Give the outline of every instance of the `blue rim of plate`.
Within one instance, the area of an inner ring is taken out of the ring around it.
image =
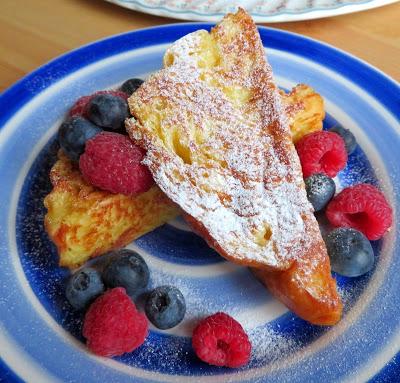
[[[0,99],[0,110],[4,111],[0,117],[0,126],[3,127],[6,123],[18,110],[48,87],[77,70],[97,61],[123,52],[157,44],[168,43],[199,28],[210,28],[212,24],[187,24],[171,25],[132,32],[111,37],[80,48],[50,62],[27,76],[3,93]],[[285,51],[294,52],[300,57],[311,58],[326,68],[336,71],[340,68],[340,74],[366,91],[390,112],[395,119],[400,120],[399,99],[400,92],[399,86],[392,80],[381,72],[354,57],[348,55],[332,47],[301,36],[286,32],[260,27],[260,33],[266,47],[278,50],[284,47]],[[397,363],[400,358],[398,353],[388,365],[375,376],[374,381],[391,381],[399,372]],[[19,378],[1,360],[0,369],[7,380],[18,382]],[[390,137],[394,140],[399,140],[399,130]]]
[[[76,70],[104,58],[121,53],[128,49],[135,49],[150,46],[154,41],[160,44],[167,43],[178,36],[192,32],[197,28],[210,28],[215,24],[205,23],[180,23],[148,28],[132,32],[124,33],[90,43],[52,60],[24,77],[2,93],[0,97],[0,110],[8,112],[0,114],[0,129],[11,116],[23,105],[31,100],[37,93]],[[399,109],[398,105],[399,93],[399,85],[391,78],[381,71],[356,57],[325,43],[290,32],[259,26],[261,37],[268,41],[263,43],[268,48],[280,49],[283,43],[286,49],[304,57],[314,57],[320,53],[325,53],[318,57],[318,62],[327,67],[334,70],[340,65],[342,74],[372,94],[399,118]],[[32,89],[32,84],[36,84],[37,89]],[[266,31],[270,31],[267,37]],[[135,36],[134,41],[131,36]]]

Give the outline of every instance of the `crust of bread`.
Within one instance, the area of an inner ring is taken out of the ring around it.
[[[337,293],[336,284],[331,275],[329,260],[325,258],[320,258],[319,260],[313,259],[314,265],[310,268],[310,260],[305,259],[301,261],[297,261],[292,265],[290,269],[282,272],[267,272],[256,269],[251,269],[255,275],[268,289],[271,293],[297,315],[303,319],[313,324],[320,325],[335,325],[341,318],[343,306],[340,298]]]

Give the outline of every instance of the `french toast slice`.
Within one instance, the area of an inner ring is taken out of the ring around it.
[[[133,240],[163,224],[178,215],[181,210],[155,185],[147,192],[134,196],[127,196],[120,194],[114,194],[100,190],[87,183],[83,178],[78,167],[69,160],[60,149],[59,158],[51,170],[50,179],[54,189],[45,197],[44,204],[47,209],[44,222],[45,228],[50,238],[57,247],[60,265],[71,268],[75,268],[83,264],[90,258],[124,246]]]
[[[243,9],[234,14],[230,14],[209,33],[203,30],[192,33],[180,39],[167,50],[164,59],[164,69],[151,76],[128,100],[133,119],[127,122],[127,130],[132,139],[147,150],[144,162],[149,168],[158,186],[189,215],[202,224],[208,234],[205,239],[224,257],[237,263],[273,271],[289,269],[294,261],[312,249],[315,242],[322,241],[312,208],[307,199],[299,160],[291,138],[287,117],[281,102],[279,92],[272,78],[272,71],[265,58],[264,51],[257,29],[250,16]],[[305,225],[307,220],[314,224]]]
[[[328,255],[311,206],[307,200],[299,161],[289,133],[287,117],[280,102],[256,27],[247,13],[241,9],[235,14],[228,15],[210,32],[198,31],[180,39],[168,50],[164,58],[165,69],[155,74],[128,100],[133,118],[126,123],[131,138],[147,150],[145,161],[161,189],[182,208],[189,225],[224,257],[242,265],[253,266],[254,273],[270,290],[279,299],[302,318],[316,324],[329,325],[336,323],[341,318],[342,304],[332,277]],[[312,129],[320,129],[322,125],[317,123]],[[312,121],[312,114],[303,122]],[[299,123],[299,132],[303,129]]]

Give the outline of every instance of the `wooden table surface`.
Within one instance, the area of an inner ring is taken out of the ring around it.
[[[180,21],[144,14],[119,7],[101,0],[2,0],[0,18],[0,92],[23,76],[56,56],[87,43],[114,34],[146,27]],[[342,16],[308,21],[269,24],[271,26],[303,34],[324,41],[355,55],[377,67],[398,81],[400,80],[400,2],[391,5]]]

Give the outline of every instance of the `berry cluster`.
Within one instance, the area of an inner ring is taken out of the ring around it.
[[[125,134],[124,123],[125,119],[129,117],[129,111],[127,100],[130,94],[137,90],[143,81],[139,79],[129,79],[117,90],[100,91],[88,96],[84,96],[78,99],[69,112],[69,118],[59,127],[58,140],[62,149],[71,160],[79,162],[79,167],[83,176],[87,182],[99,188],[110,192],[131,195],[147,191],[154,182],[148,168],[141,163],[146,152],[134,144]]]
[[[145,304],[145,315],[137,310],[134,300],[148,285],[150,274],[148,266],[142,257],[133,251],[126,249],[110,253],[111,261],[103,267],[102,272],[90,267],[84,267],[71,276],[66,287],[66,296],[71,305],[78,310],[87,309],[84,319],[82,334],[86,339],[87,347],[93,352],[98,355],[110,357],[133,351],[145,342],[148,332],[148,325],[147,318],[156,327],[163,330],[173,328],[183,320],[186,310],[185,300],[180,290],[173,286],[160,286],[151,291],[147,296]],[[247,336],[240,324],[226,314],[218,313],[202,320],[194,330],[192,342],[194,350],[201,360],[214,365],[232,367],[238,367],[247,363],[250,357],[251,345]]]
[[[109,254],[111,258],[110,262],[104,266],[102,272],[90,267],[84,267],[71,276],[66,287],[66,296],[71,305],[77,310],[88,309],[85,316],[83,328],[83,334],[87,341],[88,348],[98,355],[107,356],[114,356],[134,350],[144,342],[148,332],[148,327],[146,317],[136,309],[134,300],[148,285],[150,273],[147,265],[143,258],[135,252],[127,249],[123,249]],[[168,329],[174,327],[182,321],[186,311],[185,299],[182,294],[175,286],[160,286],[151,291],[146,302],[145,311],[148,319],[157,327],[161,329]]]
[[[392,225],[392,210],[382,193],[374,186],[367,184],[360,184],[346,188],[334,197],[336,190],[335,183],[332,178],[346,166],[347,158],[356,148],[357,144],[355,137],[350,131],[340,126],[336,126],[327,131],[316,132],[305,136],[297,143],[296,147],[302,166],[307,195],[316,212],[325,209],[326,216],[331,225],[340,229],[333,230],[326,238],[327,249],[331,260],[332,269],[340,274],[347,276],[357,276],[365,274],[373,268],[374,260],[374,254],[369,240],[376,240],[381,238]]]

